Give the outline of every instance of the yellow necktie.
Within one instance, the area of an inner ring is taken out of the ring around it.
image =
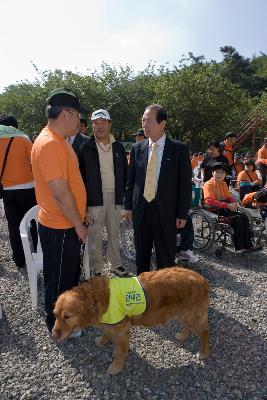
[[[146,177],[144,191],[144,198],[149,202],[150,202],[154,199],[156,194],[157,172],[158,157],[157,156],[157,147],[158,147],[157,143],[153,143],[152,146],[152,150],[148,161],[146,173]]]

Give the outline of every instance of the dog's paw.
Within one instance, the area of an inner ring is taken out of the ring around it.
[[[95,339],[95,343],[97,347],[101,347],[107,344],[110,340],[111,339],[107,336],[103,336],[105,335],[101,336],[100,336]]]
[[[208,358],[210,354],[208,353],[198,352],[197,354],[197,358],[201,360],[207,359]]]
[[[176,339],[180,341],[184,341],[188,338],[189,334],[188,333],[180,332],[181,333],[177,333],[175,336]]]
[[[104,339],[103,341],[103,336],[100,336],[95,338],[95,343],[97,347],[102,347],[105,343]]]
[[[108,374],[113,375],[117,374],[121,372],[124,366],[124,363],[120,363],[116,362],[113,361],[110,365],[107,371]]]

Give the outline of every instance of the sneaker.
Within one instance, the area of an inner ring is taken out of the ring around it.
[[[125,268],[121,266],[113,269],[111,269],[111,273],[112,272],[117,275],[121,277],[128,276],[129,274],[125,269]]]
[[[68,339],[76,339],[81,337],[82,331],[81,329],[75,329],[71,334]]]
[[[199,258],[195,255],[193,254],[192,250],[190,250],[182,251],[184,250],[180,251],[179,256],[181,260],[185,260],[191,262],[198,262],[199,260]]]

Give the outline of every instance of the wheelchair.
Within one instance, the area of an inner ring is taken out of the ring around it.
[[[190,213],[192,220],[194,231],[194,239],[193,248],[198,251],[206,251],[216,244],[215,256],[220,259],[227,248],[233,248],[233,239],[232,241],[233,230],[230,225],[230,221],[228,217],[221,216],[211,211],[215,207],[207,207],[202,204],[193,208]],[[258,210],[250,209],[238,206],[238,211],[243,213],[248,217],[250,228],[253,234],[253,245],[258,246],[260,245],[265,227],[260,214]]]

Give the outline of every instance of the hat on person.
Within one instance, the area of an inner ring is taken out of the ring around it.
[[[100,119],[111,120],[110,116],[107,110],[102,109],[98,109],[100,110],[97,110],[92,113],[91,120],[93,121],[97,119]]]
[[[239,158],[241,158],[241,155],[237,153],[234,154],[234,159]]]
[[[139,129],[136,133],[133,134],[133,136],[141,136],[145,137],[145,134],[143,129]]]
[[[69,90],[67,89],[56,89],[51,92],[49,96],[46,100],[47,104],[51,106],[59,106],[68,107],[72,108],[80,113],[85,114],[89,112],[89,110],[88,109],[81,106],[78,96]]]
[[[228,132],[227,134],[226,132],[225,138],[231,138],[236,137],[236,134],[232,132]]]
[[[251,165],[255,166],[255,164],[253,160],[244,160],[243,163],[245,165]]]
[[[222,162],[219,162],[215,163],[212,167],[212,171],[220,169],[223,169],[226,173],[228,169],[228,166],[224,163]]]

